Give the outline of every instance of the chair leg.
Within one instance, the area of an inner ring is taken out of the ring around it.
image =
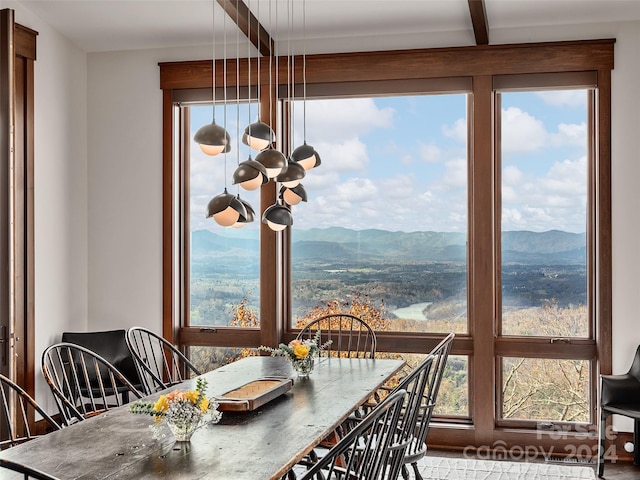
[[[403,464],[401,470],[401,472],[403,480],[409,480],[409,471],[406,465],[407,464]]]
[[[423,478],[419,471],[418,465],[417,462],[414,462],[410,465],[412,465],[414,472],[415,480],[423,480]]]
[[[605,415],[601,413],[599,425],[599,435],[598,452],[598,456],[597,473],[598,477],[602,478],[604,473],[604,463],[605,443],[606,421]]]

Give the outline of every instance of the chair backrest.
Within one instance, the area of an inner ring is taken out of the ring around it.
[[[38,480],[59,480],[58,478],[36,469],[7,459],[0,459],[0,470],[7,470],[20,473],[22,476],[11,476],[11,474],[4,475],[0,471],[0,478],[7,479],[20,478]]]
[[[331,342],[321,355],[359,358],[374,358],[376,350],[376,335],[372,328],[362,319],[350,314],[330,314],[312,321],[301,330],[297,336],[298,339],[309,339],[314,337],[319,328],[321,332],[320,343]]]
[[[438,393],[455,334],[451,333],[446,336],[412,372],[400,382],[397,388],[407,390],[408,401],[405,409],[407,413],[404,419],[403,430],[408,433],[412,432],[413,438],[407,449],[407,457],[412,459],[426,454],[426,440],[432,415],[436,405]]]
[[[373,480],[396,480],[399,475],[407,443],[403,439],[398,430],[399,422],[406,392],[402,390],[397,390],[385,398],[383,402],[366,416],[322,457],[315,463],[299,479],[304,480],[331,478],[346,478]]]
[[[121,373],[139,390],[143,389],[133,357],[126,341],[126,330],[122,329],[117,330],[82,332],[63,332],[61,342],[66,343],[73,343],[84,347],[96,353],[113,365]]]
[[[42,354],[42,368],[43,374],[50,387],[64,422],[68,424],[87,418],[124,404],[129,401],[129,394],[133,394],[137,398],[141,398],[142,394],[112,364],[96,353],[79,345],[68,343],[59,343],[48,347]]]
[[[156,391],[164,389],[179,383],[193,375],[197,376],[202,374],[179,349],[162,337],[147,329],[140,327],[132,327],[127,332],[127,343],[135,361],[146,394],[150,394]]]
[[[49,416],[25,390],[5,376],[0,374],[0,405],[1,409],[0,416],[1,420],[4,424],[9,438],[0,441],[0,449],[2,449],[20,444],[39,436],[31,431],[30,418],[32,422],[35,416],[31,416],[36,412],[41,416],[51,429],[56,430],[61,428],[56,421]]]

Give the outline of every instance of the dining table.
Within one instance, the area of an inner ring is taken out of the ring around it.
[[[254,480],[279,479],[324,439],[404,365],[403,360],[325,357],[316,359],[314,369],[307,378],[298,378],[289,361],[282,357],[250,356],[201,375],[208,381],[207,396],[217,398],[256,380],[267,378],[290,378],[294,381],[290,389],[252,410],[224,411],[220,422],[203,426],[196,431],[189,442],[176,442],[168,430],[164,438],[154,439],[152,429],[153,417],[131,414],[128,404],[0,452],[0,456],[41,470],[62,480],[145,479],[194,480]],[[144,398],[150,401],[177,388],[184,390],[195,388],[197,378],[192,378],[179,385]]]

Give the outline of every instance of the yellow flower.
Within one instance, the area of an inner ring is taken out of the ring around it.
[[[300,344],[293,346],[293,352],[295,356],[297,359],[306,358],[308,355],[310,350],[308,346],[303,344]]]
[[[169,405],[169,401],[166,396],[167,395],[161,395],[156,402],[153,407],[153,410],[157,412],[164,412],[168,409]]]
[[[197,390],[190,390],[185,393],[185,396],[190,403],[194,405],[196,404],[198,399],[199,393]]]
[[[204,413],[206,413],[209,406],[209,400],[205,397],[203,397],[200,404],[200,410]]]

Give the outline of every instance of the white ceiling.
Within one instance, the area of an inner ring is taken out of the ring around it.
[[[475,41],[467,0],[244,0],[278,44],[279,53],[299,53],[303,48],[309,53],[376,50],[386,48],[409,48],[472,45]],[[17,0],[86,52],[91,52],[204,45],[213,44],[211,0]],[[485,0],[490,42],[492,29],[502,29],[640,20],[640,0]],[[221,7],[215,3],[216,45],[236,45],[237,31],[231,19],[226,18]],[[241,36],[240,44],[249,45]]]

